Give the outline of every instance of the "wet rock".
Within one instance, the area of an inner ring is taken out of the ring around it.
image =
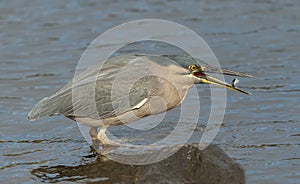
[[[215,145],[209,145],[206,149],[201,151],[196,144],[189,144],[184,146],[172,156],[162,161],[147,165],[131,165],[123,164],[110,160],[104,159],[100,156],[93,162],[82,165],[74,166],[61,166],[43,167],[33,170],[32,174],[44,181],[50,182],[65,181],[78,181],[96,183],[177,183],[190,183],[213,184],[236,184],[245,183],[244,173],[242,168],[230,158],[226,155],[224,151],[219,148]]]

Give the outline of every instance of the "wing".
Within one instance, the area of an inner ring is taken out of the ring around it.
[[[88,69],[77,76],[75,80],[69,82],[50,97],[45,98],[38,103],[31,111],[28,115],[29,120],[35,120],[45,116],[58,115],[63,115],[72,119],[75,117],[88,117],[93,119],[114,117],[124,113],[141,104],[144,99],[148,98],[147,77],[144,77],[132,84],[130,88],[127,83],[129,78],[123,78],[121,70],[129,63],[130,63],[139,56],[129,55],[112,58],[107,61],[100,70],[96,69]],[[139,73],[131,73],[130,77],[133,78],[138,77]],[[136,70],[136,67],[131,69]]]

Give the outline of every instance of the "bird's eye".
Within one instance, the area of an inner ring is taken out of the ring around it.
[[[191,71],[193,71],[197,69],[198,68],[194,65],[190,65],[189,67]]]

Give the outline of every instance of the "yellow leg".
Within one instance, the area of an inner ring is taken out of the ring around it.
[[[120,143],[113,141],[109,140],[109,138],[107,137],[105,133],[107,128],[108,128],[108,126],[105,126],[101,127],[101,128],[97,135],[97,139],[100,141],[103,146],[106,145],[116,146],[120,146]]]

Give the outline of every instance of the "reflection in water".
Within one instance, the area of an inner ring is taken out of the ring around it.
[[[75,167],[81,159],[85,160],[81,155],[86,155],[89,146],[80,135],[78,128],[67,119],[53,118],[45,119],[33,124],[27,121],[26,116],[31,107],[40,99],[50,94],[74,76],[74,69],[82,53],[92,40],[109,28],[127,21],[149,17],[171,20],[189,27],[202,36],[208,42],[224,67],[250,73],[256,76],[256,80],[242,80],[240,86],[252,92],[253,96],[247,97],[236,94],[228,95],[227,109],[223,125],[214,142],[224,148],[229,155],[245,168],[248,183],[299,183],[300,173],[300,154],[299,150],[300,130],[300,92],[299,73],[300,43],[298,39],[300,34],[299,17],[300,1],[241,1],[156,1],[113,1],[109,0],[99,1],[90,0],[84,1],[53,1],[46,3],[37,0],[23,1],[12,0],[0,2],[0,45],[1,51],[0,74],[0,126],[0,183],[33,183],[32,176],[29,171],[38,167],[43,170],[36,170],[35,174],[46,175],[38,180],[53,181],[65,181],[78,176],[70,173],[73,168],[80,178],[93,180],[91,176],[85,176],[87,164],[101,165],[99,160],[92,162],[93,157],[80,162],[81,166]],[[140,141],[162,139],[174,126],[170,124],[165,124],[160,127],[159,136],[155,137],[152,132],[140,136]],[[198,90],[201,97],[201,113],[207,114],[206,108],[209,103],[209,88],[202,87]],[[62,169],[65,176],[57,171],[55,167],[51,170],[49,167],[53,165],[75,166]],[[144,48],[125,50],[122,54],[134,53]],[[165,54],[167,49],[152,47],[152,50],[159,50]],[[193,110],[194,101],[187,101]],[[199,124],[205,122],[206,117],[201,117]],[[171,31],[167,36],[176,39]],[[116,35],[116,40],[121,36],[127,35]]]
[[[101,156],[96,157],[95,161],[90,162],[75,166],[67,166],[59,165],[50,167],[46,166],[40,167],[31,171],[32,175],[36,176],[40,181],[45,182],[76,181],[92,183],[232,183],[244,183],[244,173],[240,166],[227,156],[221,149],[214,145],[208,146],[204,151],[200,151],[197,147],[197,145],[190,145],[192,144],[183,146],[180,150],[170,157],[160,162],[147,165],[128,165],[109,160],[105,157]],[[116,148],[107,148],[111,150]]]

